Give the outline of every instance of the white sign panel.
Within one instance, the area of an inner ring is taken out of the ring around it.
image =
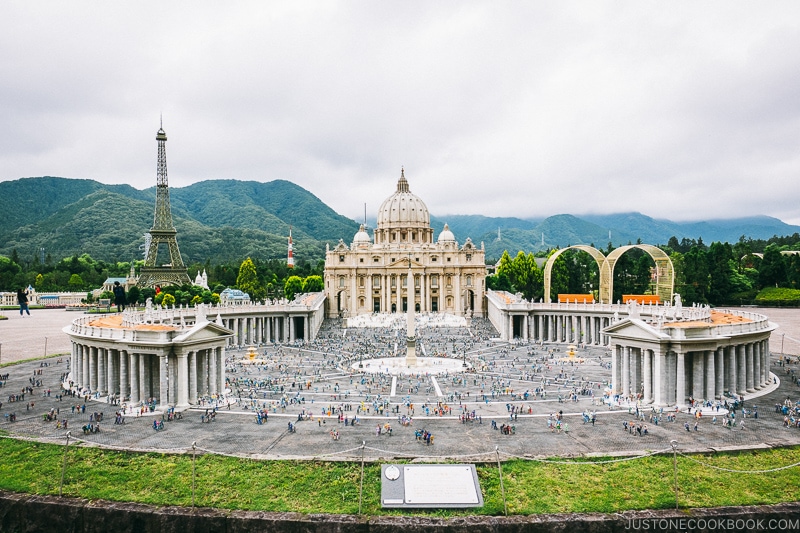
[[[384,507],[423,507],[430,508],[479,507],[484,505],[475,465],[459,465],[385,465],[382,469],[382,502]]]

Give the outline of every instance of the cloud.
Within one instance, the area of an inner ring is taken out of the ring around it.
[[[435,215],[479,213],[490,216],[541,217],[559,213],[604,213],[637,210],[654,217],[684,220],[766,214],[800,224],[795,184],[800,168],[796,147],[800,125],[800,12],[796,3],[625,3],[339,2],[141,3],[134,6],[118,4],[10,2],[0,6],[0,117],[0,180],[49,174],[145,187],[155,184],[155,130],[163,113],[171,186],[183,186],[202,179],[294,180],[346,216],[361,218],[365,202],[372,213],[393,190],[402,164],[411,186]]]

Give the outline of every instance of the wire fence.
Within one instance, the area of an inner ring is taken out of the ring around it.
[[[589,469],[639,461],[656,456],[672,456],[674,500],[676,510],[680,508],[679,457],[691,465],[697,465],[711,470],[734,474],[755,475],[766,475],[781,471],[800,468],[800,461],[768,468],[750,469],[741,469],[722,467],[700,459],[703,455],[692,454],[680,451],[677,441],[672,440],[670,447],[630,456],[610,459],[582,457],[567,460],[542,457],[524,456],[503,450],[498,446],[491,450],[467,454],[442,456],[421,454],[412,454],[392,449],[369,446],[364,442],[359,446],[327,453],[303,456],[299,459],[311,461],[344,459],[348,462],[360,461],[360,472],[358,486],[358,513],[361,514],[364,488],[364,468],[367,461],[365,454],[371,452],[379,456],[424,463],[449,463],[469,461],[496,467],[504,515],[508,515],[508,506],[503,478],[503,464],[512,461],[526,461],[552,466],[562,469],[585,468]],[[96,447],[96,443],[73,436],[70,431],[62,437],[34,437],[18,435],[0,435],[0,438],[34,443],[41,442],[64,446],[58,494],[62,497],[65,480],[77,473],[70,473],[68,459],[70,446],[85,445]],[[242,456],[202,447],[193,442],[189,448],[179,448],[160,450],[162,454],[190,455],[192,463],[192,507],[196,505],[197,470],[196,465],[197,453],[242,459]],[[131,453],[130,449],[117,446],[102,446],[102,449]],[[681,466],[688,471],[693,466]],[[246,457],[250,460],[259,460],[252,457]]]

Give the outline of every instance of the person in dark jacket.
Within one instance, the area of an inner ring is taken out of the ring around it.
[[[115,303],[119,312],[124,311],[126,303],[126,296],[124,288],[120,285],[119,281],[115,281],[113,290]]]
[[[17,297],[20,308],[20,313],[21,317],[24,317],[23,312],[26,312],[29,317],[30,313],[28,306],[27,291],[21,288],[17,292]]]

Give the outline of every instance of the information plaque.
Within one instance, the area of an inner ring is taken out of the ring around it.
[[[382,465],[381,474],[381,494],[382,506],[386,508],[453,508],[482,507],[483,500],[475,465],[455,464],[454,465]]]

